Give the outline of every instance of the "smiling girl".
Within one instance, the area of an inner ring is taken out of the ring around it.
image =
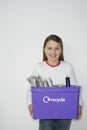
[[[70,77],[70,81],[72,85],[77,85],[77,83],[75,73],[71,63],[64,61],[63,48],[63,44],[62,40],[59,36],[52,34],[54,35],[50,35],[45,39],[43,47],[43,61],[39,63],[36,64],[33,70],[33,73],[32,74],[36,76],[40,76],[44,79],[47,79],[45,78],[50,77],[52,79],[53,83],[53,85],[56,85],[62,83],[64,86],[65,84],[65,79],[67,76]],[[72,119],[40,119],[39,122],[39,130],[70,130],[71,120]],[[33,111],[32,104],[30,101],[30,97],[28,100],[28,104],[29,110],[31,115],[33,115]],[[78,118],[80,118],[81,114],[81,109],[82,109],[80,101],[79,103]]]

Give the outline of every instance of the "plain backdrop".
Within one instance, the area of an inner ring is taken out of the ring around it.
[[[87,115],[87,72],[86,73],[87,67],[87,57],[86,59],[87,53],[87,0],[0,0],[0,130],[38,130],[38,120],[33,120],[30,115],[28,111],[26,100],[26,93],[28,85],[29,85],[27,81],[27,77],[31,75],[33,66],[38,62],[42,61],[42,50],[44,39],[50,34],[55,34],[61,37],[64,43],[64,54],[65,60],[72,63],[76,73],[78,83],[82,88],[83,109],[82,118],[79,120],[72,120],[71,130],[85,130],[87,127],[87,123],[86,119]]]

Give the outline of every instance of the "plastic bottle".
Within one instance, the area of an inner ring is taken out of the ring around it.
[[[66,87],[70,87],[70,77],[66,77]]]

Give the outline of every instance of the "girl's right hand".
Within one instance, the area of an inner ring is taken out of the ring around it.
[[[33,110],[32,105],[31,103],[28,107],[29,109],[30,114],[33,118]]]

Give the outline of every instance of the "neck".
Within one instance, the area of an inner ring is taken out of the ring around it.
[[[48,61],[47,59],[46,63],[49,65],[54,67],[59,65],[60,64],[60,60],[59,62],[58,60],[54,62],[55,61],[51,62],[53,61]]]

